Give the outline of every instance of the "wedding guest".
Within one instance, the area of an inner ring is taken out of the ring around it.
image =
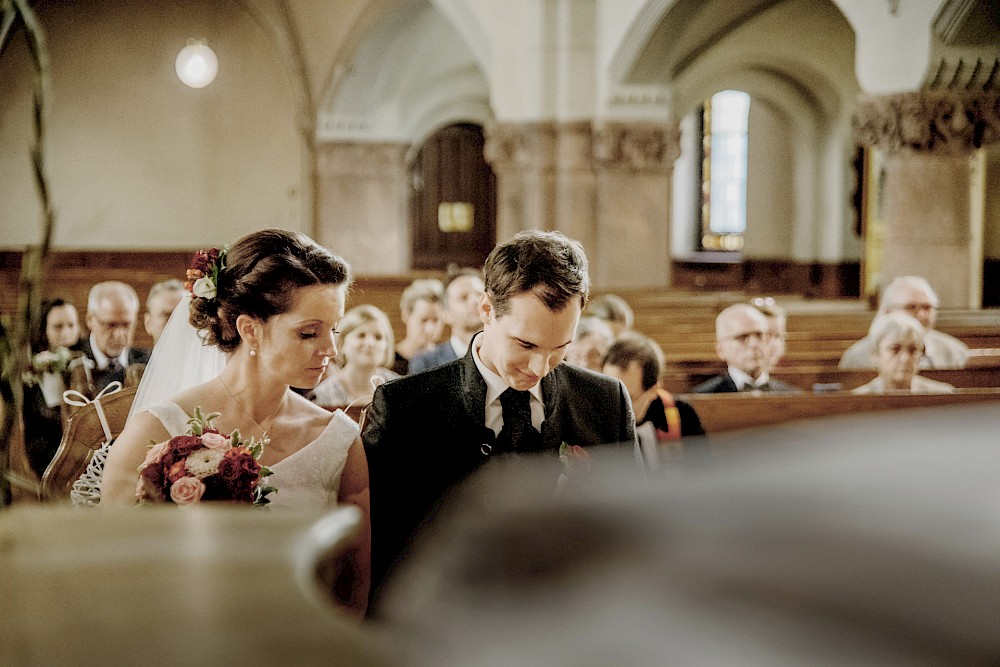
[[[465,356],[473,336],[482,329],[478,308],[484,289],[481,271],[470,268],[451,268],[445,280],[444,319],[450,328],[450,339],[426,352],[415,355],[410,361],[409,374],[414,374],[455,360]]]
[[[32,363],[25,379],[23,410],[25,449],[32,469],[40,478],[59,447],[62,436],[62,393],[68,384],[68,366],[72,358],[79,357],[80,328],[77,310],[73,304],[60,298],[43,302],[37,330],[33,334],[31,347]]]
[[[177,279],[171,279],[155,283],[149,291],[146,302],[146,311],[144,315],[144,327],[146,331],[152,338],[154,347],[167,322],[174,309],[181,300],[184,293],[184,283]]]
[[[919,368],[964,368],[969,358],[969,348],[960,340],[935,329],[939,299],[925,278],[914,276],[902,276],[893,280],[883,291],[876,317],[890,312],[903,312],[917,319],[925,330],[923,355],[919,362]],[[874,369],[874,344],[870,337],[866,336],[848,348],[840,360],[839,369]]]
[[[442,282],[436,279],[416,279],[402,293],[400,304],[401,317],[406,331],[404,339],[397,343],[392,370],[401,375],[406,375],[409,371],[410,361],[415,355],[432,350],[443,332],[443,317],[444,289]]]
[[[767,320],[769,336],[768,340],[769,350],[767,369],[769,374],[776,369],[786,350],[787,326],[787,315],[784,309],[776,303],[774,299],[770,297],[752,299],[751,304],[761,312]]]
[[[697,413],[691,405],[682,400],[676,399],[662,387],[660,379],[663,371],[664,363],[662,350],[656,342],[646,336],[633,332],[626,332],[610,346],[603,360],[603,373],[622,381],[630,397],[637,425],[649,423],[654,427],[657,439],[661,442],[674,441],[687,436],[703,435],[704,431]]]
[[[625,299],[616,294],[607,293],[597,296],[588,303],[583,314],[587,316],[596,317],[607,322],[616,338],[625,331],[632,329],[634,322],[634,312]]]
[[[32,352],[38,352],[45,350],[54,351],[60,347],[64,347],[72,350],[79,349],[81,332],[77,308],[70,302],[61,298],[55,298],[43,302],[40,317],[40,326],[32,340]]]
[[[316,508],[340,503],[356,506],[365,518],[360,537],[352,552],[353,576],[344,604],[357,611],[366,608],[369,575],[368,480],[365,456],[357,424],[341,411],[329,412],[289,389],[293,387],[313,389],[338,351],[333,333],[341,320],[351,276],[348,263],[301,233],[272,229],[248,234],[218,256],[215,250],[198,254],[206,269],[190,289],[189,306],[177,308],[162,335],[137,392],[131,416],[107,458],[101,489],[101,505],[130,505],[136,502],[137,469],[144,462],[149,444],[187,433],[189,416],[198,408],[204,413],[219,413],[214,425],[224,434],[238,428],[243,437],[253,437],[265,443],[260,463],[273,471],[267,482],[278,489],[271,497],[271,507]]]
[[[564,361],[599,372],[603,372],[603,358],[615,338],[611,328],[606,321],[596,317],[581,316],[577,326],[573,341],[567,349]]]
[[[384,312],[372,305],[359,305],[348,311],[340,322],[337,340],[339,352],[337,360],[339,368],[335,369],[315,388],[313,400],[320,405],[329,409],[342,408],[347,411],[348,406],[366,407],[370,402],[376,385],[401,376],[387,367],[394,357],[393,334],[391,324]]]
[[[93,286],[89,293],[86,320],[90,335],[80,346],[85,358],[81,364],[75,365],[71,381],[73,388],[91,399],[113,381],[124,383],[126,376],[126,368],[133,364],[145,364],[149,358],[149,351],[132,347],[134,329],[138,315],[139,299],[135,290],[128,284],[117,281],[106,281]]]
[[[475,336],[464,357],[417,375],[410,375],[377,387],[363,432],[371,479],[373,527],[373,581],[379,582],[408,550],[411,541],[433,518],[448,490],[494,456],[516,453],[546,452],[536,463],[551,472],[554,490],[560,464],[556,455],[562,443],[584,446],[612,443],[635,445],[635,423],[628,397],[620,381],[562,362],[589,294],[588,263],[581,245],[557,232],[526,231],[495,247],[484,264],[485,288],[478,305],[483,331]]]
[[[874,321],[867,336],[873,343],[873,362],[879,375],[870,382],[853,390],[857,394],[882,394],[895,392],[916,393],[950,393],[955,390],[952,385],[922,377],[918,374],[919,362],[923,355],[926,331],[919,321],[905,313],[893,312],[878,316]]]
[[[720,359],[728,364],[726,372],[693,388],[693,393],[726,393],[742,391],[761,391],[799,393],[800,389],[770,377],[768,369],[771,357],[769,325],[764,315],[756,308],[747,304],[734,304],[721,311],[716,319],[716,351]]]

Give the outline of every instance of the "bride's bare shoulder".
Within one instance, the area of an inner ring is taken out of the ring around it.
[[[183,409],[186,413],[190,414],[197,405],[205,413],[217,411],[221,403],[217,392],[212,389],[218,385],[213,386],[213,382],[208,382],[185,390],[175,395],[168,400]]]
[[[305,428],[323,430],[333,417],[333,413],[309,400],[297,393],[292,392],[289,408],[294,420],[299,423]]]

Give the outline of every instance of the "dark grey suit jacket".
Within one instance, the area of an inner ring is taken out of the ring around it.
[[[432,518],[449,490],[490,458],[483,445],[495,442],[494,432],[485,425],[486,383],[475,364],[471,348],[463,358],[416,375],[408,375],[379,386],[368,409],[362,435],[368,462],[370,481],[374,587],[397,559],[405,554],[415,530]],[[628,395],[620,381],[571,365],[560,364],[541,380],[545,406],[541,450],[549,450],[555,466],[561,442],[583,446],[613,443],[635,443],[635,424]],[[553,489],[561,468],[554,468]]]
[[[93,395],[99,392],[112,382],[117,381],[124,384],[125,378],[125,368],[120,368],[116,371],[94,369],[90,373],[92,388],[88,397],[93,399]],[[148,363],[151,354],[148,350],[129,347],[127,354],[128,365]],[[94,355],[89,340],[85,339],[80,342],[80,349],[87,358],[94,362]]]
[[[692,389],[692,393],[735,393],[739,391],[734,381],[727,371],[718,376],[698,385]],[[768,382],[770,392],[793,393],[802,393],[802,389],[773,378],[770,378]]]
[[[408,374],[413,374],[436,367],[455,360],[458,358],[449,340],[427,351],[416,355],[410,360]]]

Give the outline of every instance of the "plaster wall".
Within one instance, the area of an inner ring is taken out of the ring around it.
[[[55,245],[70,248],[190,248],[233,240],[255,228],[278,226],[309,231],[312,216],[311,203],[302,200],[308,190],[306,160],[299,131],[294,92],[280,58],[259,26],[234,3],[202,3],[188,0],[130,3],[128,13],[111,0],[83,0],[73,3],[39,4],[39,15],[48,32],[52,61],[51,111],[46,155],[57,216]],[[31,140],[30,73],[22,40],[17,40],[0,61],[0,105],[3,129],[0,133],[0,244],[9,248],[37,242],[41,217],[27,156]],[[207,37],[220,58],[220,73],[215,83],[199,91],[185,87],[174,74],[174,59],[188,37]]]

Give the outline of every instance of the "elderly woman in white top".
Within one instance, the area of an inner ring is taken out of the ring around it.
[[[893,392],[928,393],[948,393],[954,390],[953,385],[924,378],[917,374],[919,362],[924,352],[924,328],[919,321],[909,315],[899,312],[891,312],[877,317],[871,325],[868,336],[873,344],[872,358],[879,375],[874,380],[852,391],[858,394],[883,394]]]

